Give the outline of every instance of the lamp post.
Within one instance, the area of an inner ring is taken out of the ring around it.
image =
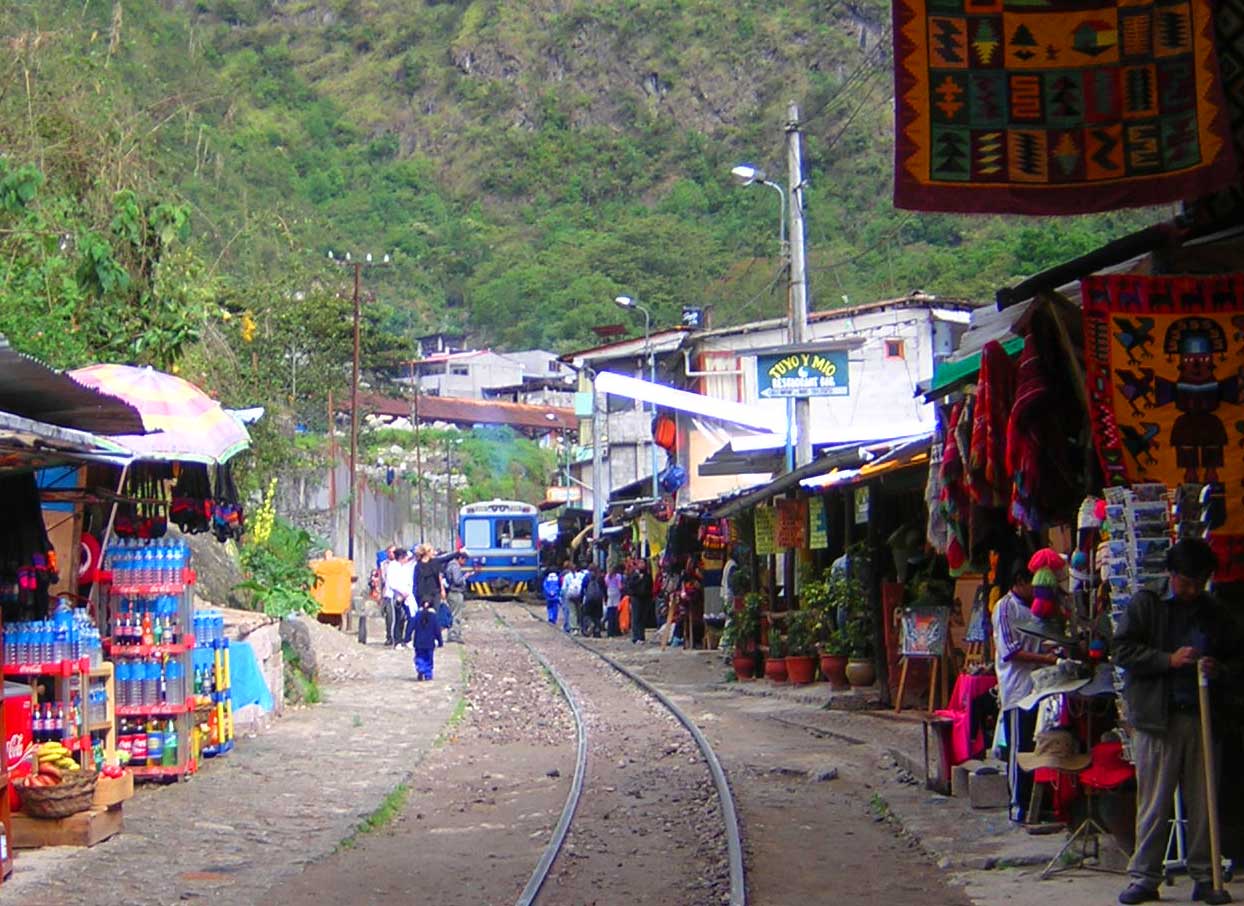
[[[370,252],[362,259],[354,260],[348,251],[342,259],[338,259],[330,249],[327,257],[332,261],[353,268],[353,343],[351,393],[351,420],[349,474],[350,483],[347,551],[350,561],[354,559],[357,518],[357,495],[358,413],[358,392],[359,388],[361,303],[360,295],[361,271],[363,267],[378,264],[390,264],[390,254],[385,254],[380,262],[374,261]]]
[[[762,184],[778,192],[782,205],[780,225],[781,256],[788,270],[788,335],[791,345],[798,346],[806,342],[807,310],[807,288],[804,221],[803,216],[803,188],[800,127],[798,107],[792,103],[789,107],[786,127],[788,159],[789,191],[768,179],[764,171],[751,165],[742,164],[732,168],[732,175],[742,185]],[[806,397],[787,398],[786,466],[788,470],[807,464],[812,458],[810,427],[810,400]],[[790,216],[789,244],[786,237],[786,219]],[[790,428],[793,422],[796,438],[792,443]]]
[[[644,345],[649,367],[649,382],[655,385],[655,361],[653,348],[651,342],[651,321],[650,310],[629,296],[621,295],[614,298],[614,303],[623,308],[640,310],[644,317]],[[657,464],[658,460],[656,444],[653,440],[650,445],[651,453],[652,485],[652,496],[654,500],[659,499],[660,495]]]

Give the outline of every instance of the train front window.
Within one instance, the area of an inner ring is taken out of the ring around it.
[[[503,548],[518,548],[531,549],[533,545],[533,522],[529,519],[499,519],[496,523],[496,547]]]
[[[469,550],[486,549],[491,547],[490,519],[473,519],[469,518],[464,520],[463,531],[463,546]]]

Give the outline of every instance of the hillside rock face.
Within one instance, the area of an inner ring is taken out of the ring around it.
[[[247,609],[245,597],[234,589],[245,580],[237,560],[233,544],[220,544],[212,535],[204,533],[190,536],[179,535],[189,545],[191,552],[191,564],[196,573],[195,599],[206,606]],[[170,535],[179,536],[175,529],[170,529]]]

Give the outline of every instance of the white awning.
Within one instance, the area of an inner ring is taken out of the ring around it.
[[[626,376],[607,372],[599,372],[595,379],[596,392],[617,395],[700,416],[745,426],[757,430],[785,436],[786,422],[784,414],[767,411],[761,408],[713,398]]]

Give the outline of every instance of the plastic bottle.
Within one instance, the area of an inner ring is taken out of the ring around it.
[[[166,661],[162,666],[159,674],[157,700],[160,703],[168,703],[170,700],[168,692],[168,678],[167,674],[168,666]]]
[[[161,725],[155,718],[148,722],[146,736],[147,760],[150,765],[160,765],[163,759],[164,735]]]
[[[133,730],[131,737],[131,763],[139,766],[146,765],[148,758],[148,743],[145,725],[142,720],[137,720],[132,723]]]
[[[162,763],[165,766],[176,766],[178,762],[178,750],[179,742],[175,722],[170,718],[166,723],[164,731]]]
[[[19,663],[17,655],[17,628],[13,625],[4,627],[3,644],[3,654],[5,663]]]
[[[166,664],[165,674],[166,684],[166,701],[172,704],[179,704],[184,703],[187,697],[186,692],[184,670],[182,664],[176,660],[169,660]]]

